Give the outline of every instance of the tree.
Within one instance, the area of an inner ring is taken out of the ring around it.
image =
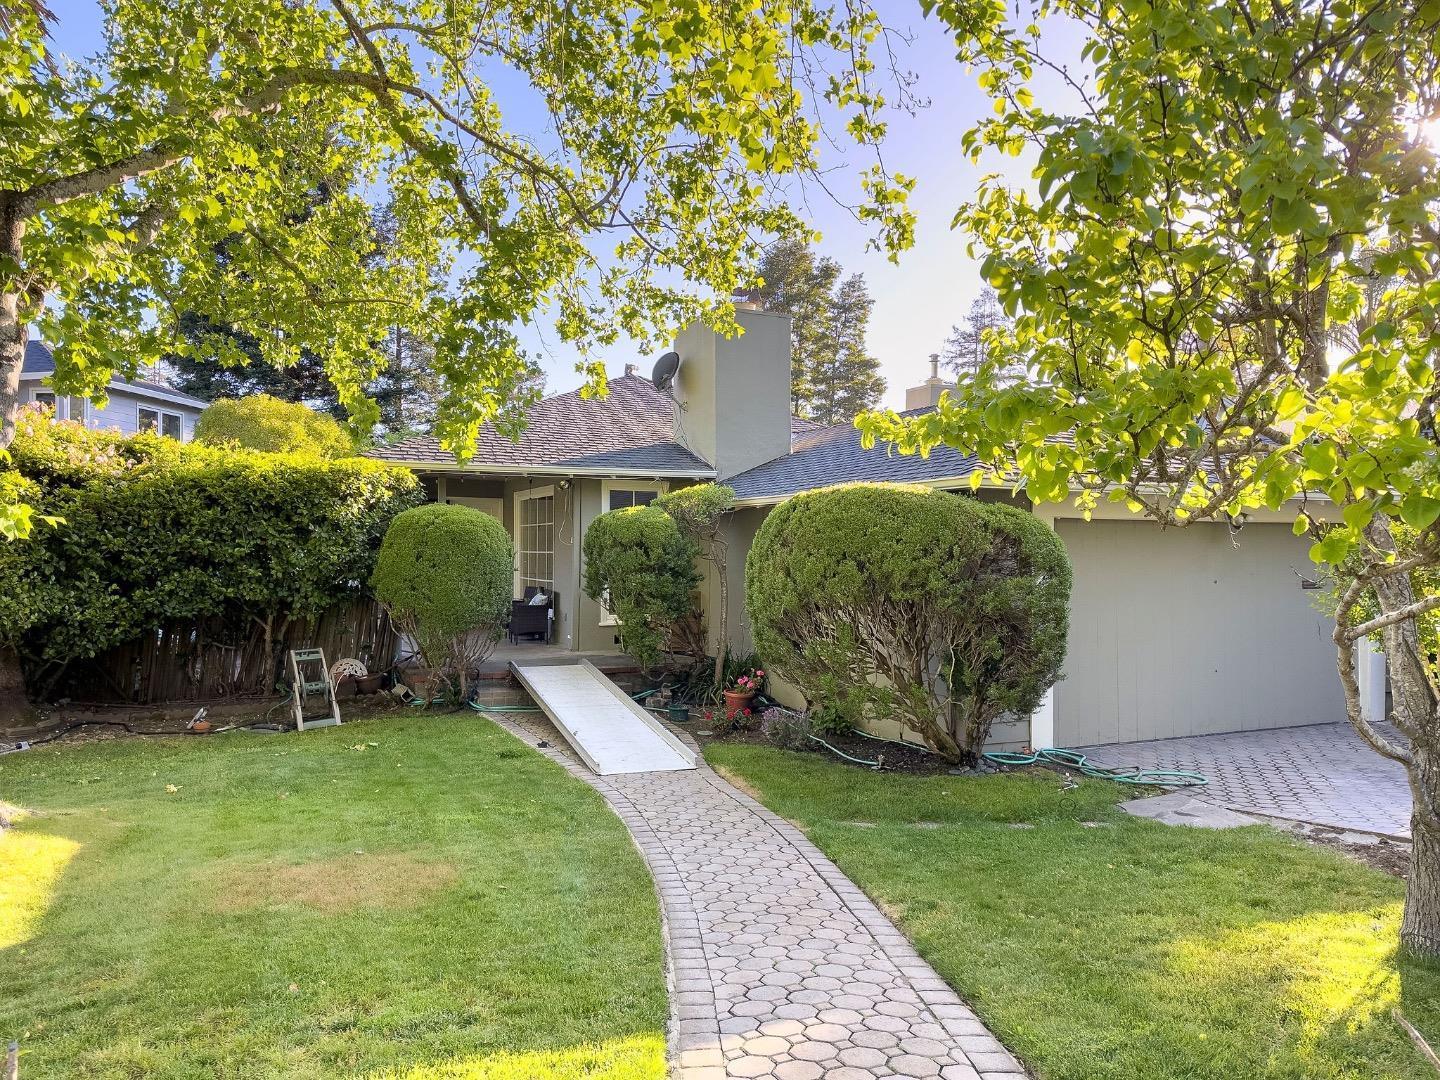
[[[773,510],[760,525],[746,563],[746,605],[758,650],[767,668],[797,686],[811,703],[831,707],[847,718],[896,718],[923,737],[926,744],[952,762],[975,763],[999,715],[1030,715],[1059,675],[1066,651],[1071,574],[1066,549],[1051,529],[1024,510],[922,487],[890,484],[848,484],[800,494]]]
[[[377,598],[384,604],[397,628],[415,642],[430,672],[427,699],[449,682],[463,700],[468,694],[470,678],[486,660],[501,637],[510,610],[513,584],[514,548],[502,522],[490,515],[470,507],[434,503],[401,512],[393,519],[380,546],[371,582]]]
[[[586,594],[609,609],[618,618],[621,647],[647,670],[656,664],[676,625],[695,610],[695,590],[701,578],[694,564],[701,553],[695,544],[684,536],[672,518],[652,505],[630,507],[601,514],[587,526],[582,545]]]
[[[842,282],[831,298],[829,321],[831,340],[827,349],[815,358],[809,378],[812,394],[807,413],[809,418],[827,425],[850,422],[858,414],[876,405],[885,389],[885,381],[879,373],[879,361],[867,351],[866,333],[873,304],[862,274],[853,274]]]
[[[952,372],[962,381],[972,377],[980,368],[987,355],[986,331],[1004,327],[1008,322],[994,289],[987,286],[972,301],[967,315],[962,323],[955,325],[942,350],[942,359],[946,368]]]
[[[878,361],[866,352],[866,333],[873,304],[861,274],[854,274],[839,285],[842,268],[835,260],[817,255],[805,239],[780,240],[766,249],[758,267],[762,283],[757,295],[766,309],[792,317],[792,413],[828,424],[849,420],[857,413],[877,404],[885,383],[878,373]]]
[[[460,458],[469,455],[481,424],[496,417],[519,429],[508,400],[526,372],[515,327],[552,313],[561,339],[597,351],[628,335],[652,344],[697,317],[734,333],[732,290],[748,283],[764,238],[805,231],[783,201],[782,182],[816,175],[822,113],[837,115],[849,141],[869,148],[883,138],[886,76],[868,50],[882,24],[864,2],[841,8],[773,0],[666,15],[607,0],[577,10],[458,0],[439,9],[387,0],[239,0],[222,8],[194,1],[109,0],[102,53],[76,65],[50,56],[43,4],[8,5],[0,57],[7,112],[0,128],[0,450],[12,439],[25,341],[32,323],[55,347],[57,392],[101,396],[112,370],[127,375],[167,354],[206,355],[214,341],[187,342],[175,324],[182,311],[245,334],[265,363],[285,367],[309,352],[321,358],[341,404],[363,430],[378,418],[365,390],[384,365],[374,345],[399,325],[429,344],[440,386],[435,433]],[[907,179],[888,174],[878,160],[863,172],[860,209],[887,251],[911,242]],[[534,93],[533,128],[507,127],[494,86]],[[372,216],[381,203],[394,213],[394,234],[380,252]],[[604,392],[602,365],[586,359],[590,391]]]
[[[665,493],[656,498],[651,505],[671,518],[685,538],[696,545],[702,557],[711,564],[719,586],[718,611],[718,646],[714,667],[714,686],[724,687],[725,658],[728,647],[728,547],[724,534],[724,523],[734,509],[735,491],[727,486],[710,483],[693,485]]]
[[[1440,564],[1440,438],[1434,421],[1440,394],[1440,165],[1432,139],[1440,109],[1440,9],[1412,0],[1372,7],[1329,0],[1265,7],[1229,0],[1207,7],[1167,0],[1127,8],[1125,17],[1070,0],[1052,5],[1086,34],[1084,73],[1045,56],[1037,39],[947,0],[939,7],[999,111],[964,137],[971,151],[1035,149],[1038,195],[988,180],[957,216],[983,257],[983,272],[1016,322],[999,337],[1001,353],[1028,358],[1028,377],[1008,384],[990,357],[944,409],[910,421],[878,416],[866,419],[867,440],[885,437],[914,452],[943,442],[978,455],[995,471],[1021,477],[1033,500],[1114,500],[1169,526],[1296,504],[1295,530],[1313,537],[1312,556],[1342,577],[1334,639],[1349,721],[1373,750],[1406,766],[1414,796],[1412,864],[1401,934],[1404,949],[1440,958],[1440,687],[1415,621],[1440,606],[1422,576]],[[1358,638],[1381,636],[1391,673],[1397,741],[1361,714],[1354,654]],[[1040,68],[1064,73],[1080,102],[1074,111],[1051,111],[1033,99],[1026,82]],[[1349,348],[1335,346],[1337,331],[1364,316]],[[1376,277],[1391,282],[1377,298]]]
[[[169,353],[162,359],[171,385],[182,392],[206,401],[263,394],[287,402],[303,402],[340,420],[346,416],[335,387],[325,372],[322,359],[309,350],[303,351],[290,366],[279,368],[263,362],[258,344],[252,337],[193,313],[180,315],[177,328],[187,344],[182,352]]]
[[[343,427],[332,417],[314,411],[302,404],[287,402],[262,394],[239,399],[219,399],[203,410],[195,425],[195,441],[213,446],[228,446],[273,453],[291,453],[326,458],[346,457],[354,453],[353,442]]]

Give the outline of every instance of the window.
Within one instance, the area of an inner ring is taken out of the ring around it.
[[[56,396],[53,392],[39,391],[34,394],[34,401],[53,410],[56,408]]]
[[[547,486],[515,493],[515,515],[516,565],[514,594],[517,599],[524,598],[526,589],[532,587],[553,593],[555,509],[554,489]]]
[[[163,436],[179,440],[183,440],[183,428],[182,417],[178,414],[164,411],[151,407],[139,406],[137,410],[137,432],[157,432]]]
[[[649,505],[656,497],[660,493],[658,488],[641,489],[621,488],[611,488],[607,488],[607,510],[614,510],[637,506]]]

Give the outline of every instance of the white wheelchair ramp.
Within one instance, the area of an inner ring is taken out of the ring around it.
[[[598,775],[695,769],[695,754],[586,659],[572,664],[510,663],[512,672],[587,765]]]

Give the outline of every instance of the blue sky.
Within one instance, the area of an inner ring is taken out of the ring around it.
[[[879,358],[888,388],[883,404],[900,408],[906,387],[928,376],[927,356],[938,350],[981,286],[975,265],[966,252],[965,237],[949,228],[955,209],[971,195],[985,172],[1003,172],[1017,184],[1028,182],[1028,168],[1022,159],[995,159],[974,166],[960,148],[962,132],[991,109],[970,75],[954,61],[954,46],[938,22],[924,19],[915,0],[876,0],[886,24],[913,35],[913,43],[899,52],[900,65],[916,73],[915,95],[931,104],[913,116],[897,111],[892,114],[890,136],[883,152],[890,169],[917,178],[911,204],[918,217],[917,244],[894,265],[881,255],[866,251],[868,232],[847,211],[816,192],[799,209],[824,234],[819,250],[839,261],[847,272],[863,271],[875,301],[869,336],[870,351]],[[92,53],[101,45],[100,13],[93,0],[51,0],[58,21],[52,33],[56,49],[73,57]],[[575,356],[551,333],[526,332],[527,345],[541,356],[551,391],[570,389],[581,381],[574,370]],[[612,375],[619,374],[627,361],[639,361],[647,371],[651,356],[619,348],[605,357]],[[847,198],[856,195],[854,173],[842,159],[826,162],[843,170],[829,179]]]

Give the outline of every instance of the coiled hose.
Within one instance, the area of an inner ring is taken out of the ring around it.
[[[1134,785],[1181,787],[1199,787],[1208,785],[1208,778],[1199,773],[1180,770],[1141,769],[1137,767],[1109,768],[1092,763],[1087,756],[1076,751],[1060,748],[1047,748],[1028,753],[990,752],[981,756],[993,764],[1009,766],[1051,765],[1074,770],[1087,777]]]

